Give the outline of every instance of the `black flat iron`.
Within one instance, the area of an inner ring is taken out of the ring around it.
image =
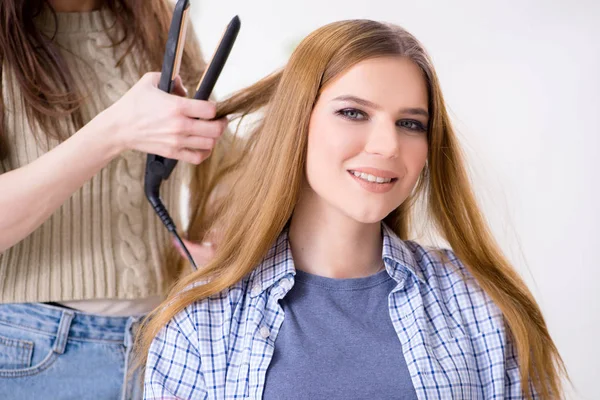
[[[177,164],[177,160],[166,158],[158,155],[148,154],[145,172],[144,188],[146,197],[163,223],[175,238],[185,253],[193,268],[197,270],[197,266],[178,233],[175,225],[160,197],[160,186],[164,180],[168,179]],[[189,0],[179,0],[176,4],[169,31],[158,89],[171,94],[180,68],[189,15]],[[228,25],[215,52],[199,82],[193,99],[202,100],[208,100],[233,46],[241,25],[239,17],[235,16]]]

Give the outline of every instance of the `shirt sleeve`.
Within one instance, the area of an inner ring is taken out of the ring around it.
[[[183,330],[180,326],[194,326],[187,313],[180,319],[181,313],[170,321],[159,333],[154,339],[149,350],[146,366],[144,384],[144,400],[167,399],[179,399],[202,400],[207,398],[207,392],[201,369],[201,361],[199,352],[190,340],[190,336],[194,331],[190,329]]]

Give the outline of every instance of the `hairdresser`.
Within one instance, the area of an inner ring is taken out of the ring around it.
[[[165,267],[163,259],[174,247],[169,235],[144,198],[143,178],[147,152],[182,161],[160,192],[173,217],[178,217],[184,166],[201,163],[210,155],[225,127],[225,120],[214,120],[215,110],[213,103],[185,98],[184,84],[194,85],[200,78],[204,65],[193,31],[189,28],[180,72],[173,95],[158,90],[159,73],[161,66],[173,5],[169,0],[1,0],[0,5],[0,76],[0,399],[58,398],[96,399],[135,398],[140,396],[136,374],[126,374],[132,338],[139,319],[158,305],[179,272]],[[211,256],[211,247],[189,244],[198,263]]]

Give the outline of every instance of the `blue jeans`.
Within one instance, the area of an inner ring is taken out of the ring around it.
[[[71,309],[35,303],[31,304],[0,304],[0,399],[142,399],[142,373],[138,372],[130,376],[127,370],[131,360],[132,342],[141,317],[108,317],[77,312]]]

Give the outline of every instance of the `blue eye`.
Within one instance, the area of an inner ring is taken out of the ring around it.
[[[426,132],[427,128],[420,122],[415,120],[401,120],[397,122],[398,127],[404,128],[415,131]]]
[[[346,108],[336,112],[336,114],[340,115],[344,118],[351,120],[360,121],[368,119],[368,116],[363,112],[357,109],[353,108]]]

